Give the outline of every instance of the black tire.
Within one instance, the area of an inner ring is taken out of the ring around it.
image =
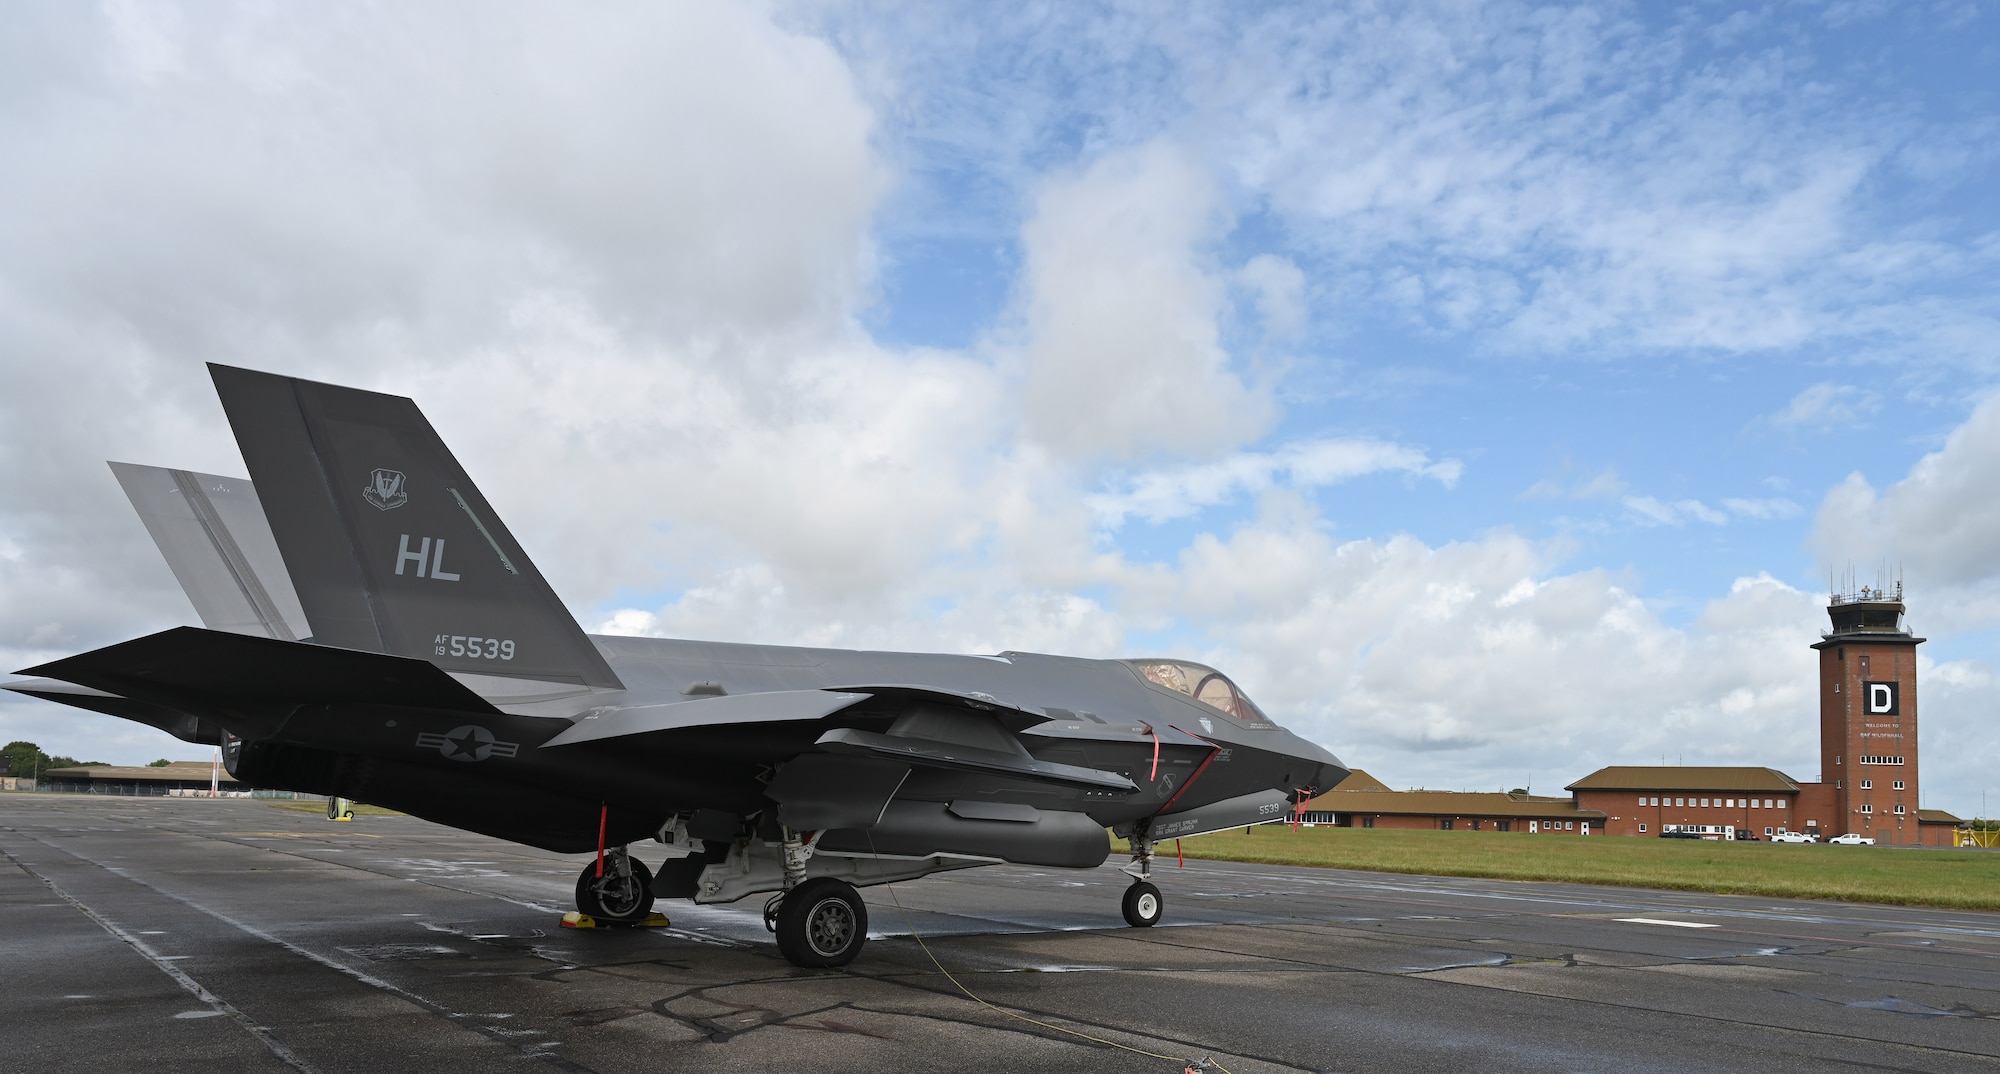
[[[577,881],[575,897],[578,910],[605,925],[632,925],[644,921],[652,910],[656,898],[652,889],[652,875],[646,866],[635,857],[629,859],[630,879],[617,877],[607,860],[604,877],[598,878],[596,860],[585,866]]]
[[[791,964],[805,968],[828,968],[842,966],[854,959],[866,941],[868,922],[866,906],[853,886],[835,878],[823,877],[807,881],[785,894],[776,914],[776,934],[779,951]]]
[[[1158,888],[1149,882],[1140,881],[1128,887],[1122,899],[1122,913],[1129,925],[1136,928],[1150,927],[1162,919],[1164,907],[1163,898]]]

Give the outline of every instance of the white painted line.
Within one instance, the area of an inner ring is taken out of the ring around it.
[[[1701,929],[1716,928],[1720,925],[1708,923],[1701,923],[1636,917],[1632,918],[1613,919],[1619,922]]]

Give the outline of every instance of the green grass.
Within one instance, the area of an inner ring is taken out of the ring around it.
[[[1739,894],[2000,911],[2000,854],[1970,849],[1921,849],[1667,840],[1639,837],[1587,837],[1515,833],[1373,830],[1323,827],[1293,831],[1286,825],[1260,825],[1247,835],[1241,829],[1183,840],[1184,853],[1191,858],[1429,875],[1553,881]]]
[[[324,817],[326,806],[322,803],[286,801],[272,801],[265,804],[272,808],[286,811],[319,814]],[[371,805],[355,804],[350,808],[354,816],[404,816],[401,812]]]

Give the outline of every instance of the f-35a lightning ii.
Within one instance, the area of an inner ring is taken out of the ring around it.
[[[1097,660],[1014,652],[987,656],[906,654],[585,635],[412,400],[236,368],[209,367],[252,480],[114,463],[113,468],[208,628],[181,627],[31,668],[7,689],[156,726],[192,743],[219,744],[231,775],[248,784],[364,800],[458,828],[562,853],[594,853],[575,884],[578,910],[607,925],[644,922],[660,896],[714,904],[772,892],[764,913],[785,958],[800,966],[842,966],[864,945],[868,915],[856,888],[991,863],[1094,869],[1110,856],[1109,829],[1129,844],[1124,916],[1133,927],[1157,923],[1164,903],[1149,874],[1158,841],[1280,819],[1294,803],[1348,774],[1337,757],[1275,725],[1231,680],[1215,669],[1179,659]],[[634,846],[649,840],[662,864],[649,869]]]

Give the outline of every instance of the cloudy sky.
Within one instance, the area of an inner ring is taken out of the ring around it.
[[[217,361],[415,396],[589,630],[854,647],[1189,656],[1227,668],[1274,716],[1397,786],[1550,791],[1607,763],[1763,764],[1818,777],[1813,670],[1830,574],[1903,577],[1923,646],[1924,805],[1973,814],[1994,780],[2000,593],[2000,15],[1976,3],[1206,5],[996,5],[980,14],[922,4],[175,4],[17,5],[0,51],[0,658],[10,670],[195,619],[103,460],[243,472],[201,363]],[[0,738],[127,764],[205,752],[112,718],[0,699]]]

